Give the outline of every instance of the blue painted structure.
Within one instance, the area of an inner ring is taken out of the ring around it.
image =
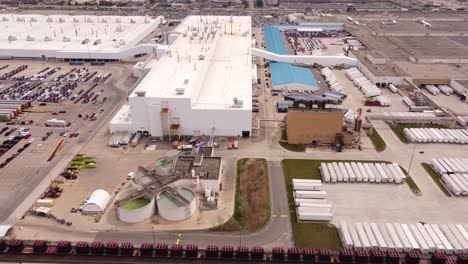
[[[273,86],[286,85],[296,83],[306,85],[313,87],[312,90],[316,90],[317,83],[311,72],[311,70],[307,68],[296,66],[287,63],[279,62],[275,62],[271,61],[270,66]],[[276,26],[266,25],[264,28],[264,33],[266,45],[268,51],[283,55],[287,55],[288,53],[282,38],[280,30]]]

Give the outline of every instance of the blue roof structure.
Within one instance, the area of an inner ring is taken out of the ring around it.
[[[284,85],[296,83],[301,84],[317,87],[317,83],[310,70],[310,69],[302,67],[292,65],[287,63],[279,62],[275,62],[271,61],[270,66],[273,86]],[[264,28],[264,33],[266,44],[267,50],[281,55],[287,55],[288,53],[284,44],[280,30],[276,26],[266,25]]]

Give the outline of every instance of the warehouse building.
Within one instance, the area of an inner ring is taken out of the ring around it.
[[[288,142],[290,144],[302,144],[323,145],[339,143],[346,145],[352,144],[353,138],[352,134],[343,131],[344,116],[341,109],[320,109],[290,108],[286,118],[286,130]]]
[[[157,57],[146,65],[148,72],[128,98],[128,104],[124,105],[109,124],[111,133],[118,131],[128,131],[134,133],[141,131],[155,137],[189,135],[210,135],[214,130],[214,135],[229,136],[249,136],[252,128],[252,85],[254,81],[251,49],[253,44],[251,37],[251,18],[246,16],[187,16],[175,30],[169,33],[167,38],[169,43]]]
[[[56,15],[0,14],[0,29],[2,33],[0,40],[0,58],[32,58],[74,60],[92,60],[115,61],[143,53],[154,53],[156,49],[155,44],[139,44],[143,39],[160,25],[164,17],[122,16],[94,16],[84,15],[80,16]]]

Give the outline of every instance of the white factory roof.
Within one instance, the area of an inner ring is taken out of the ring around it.
[[[146,66],[152,69],[136,88],[130,97],[135,97],[137,92],[142,91],[146,92],[145,96],[152,98],[190,98],[192,108],[215,109],[233,108],[233,97],[243,101],[243,106],[239,109],[251,109],[252,68],[251,47],[252,43],[251,32],[251,18],[247,16],[189,16],[174,30],[178,33],[170,34],[169,40],[173,42],[168,45],[164,54],[157,60],[151,62]]]
[[[51,57],[57,52],[62,52],[85,53],[113,52],[127,49],[134,46],[155,29],[163,18],[161,17],[154,18],[141,16],[95,16],[81,15],[77,16],[61,15],[39,15],[17,14],[0,14],[0,55],[5,56],[20,56],[14,52],[21,51],[27,57],[40,57],[40,54]]]

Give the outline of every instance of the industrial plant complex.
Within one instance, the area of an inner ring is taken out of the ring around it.
[[[176,258],[185,263],[231,261],[312,263],[468,263],[468,126],[468,13],[450,0],[439,3],[417,0],[413,9],[400,1],[256,1],[138,1],[138,7],[122,2],[89,2],[0,4],[0,94],[0,262],[117,262],[140,263],[151,261],[167,263]]]

